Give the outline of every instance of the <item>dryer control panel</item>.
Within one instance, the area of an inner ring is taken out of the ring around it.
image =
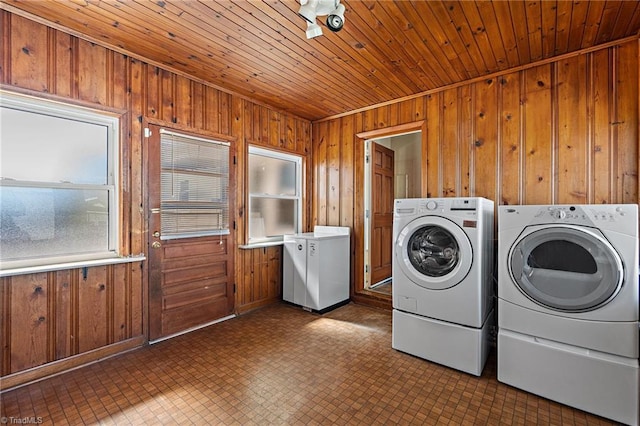
[[[637,234],[637,220],[632,220],[638,216],[638,206],[634,204],[594,204],[592,205],[538,205],[502,206],[501,209],[504,213],[503,218],[506,222],[511,222],[511,217],[521,223],[526,223],[530,225],[547,224],[551,223],[584,226],[613,230],[625,233]]]

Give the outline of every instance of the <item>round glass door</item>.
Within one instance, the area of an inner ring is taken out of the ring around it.
[[[397,239],[396,256],[399,256],[398,263],[405,274],[416,284],[431,289],[444,289],[452,287],[459,283],[468,273],[471,267],[473,254],[469,239],[461,228],[453,222],[445,218],[427,216],[415,220],[406,226],[400,233]]]
[[[447,229],[434,225],[425,225],[416,230],[411,236],[407,247],[408,257],[412,265],[421,273],[427,276],[434,277],[440,277],[448,274],[452,272],[459,262],[460,258],[460,248],[455,238]]]
[[[536,231],[527,234],[514,245],[509,256],[509,268],[513,279],[523,293],[533,301],[541,305],[558,311],[575,312],[587,311],[595,309],[611,300],[619,292],[623,278],[623,265],[616,251],[602,235],[589,229],[567,226],[547,226]]]

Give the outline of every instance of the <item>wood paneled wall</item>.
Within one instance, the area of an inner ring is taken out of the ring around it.
[[[363,198],[358,188],[362,180],[362,139],[357,136],[413,123],[426,122],[426,133],[423,137],[422,196],[428,197],[481,196],[494,200],[497,204],[638,203],[638,164],[639,152],[638,127],[639,65],[637,40],[615,46],[558,58],[554,60],[433,92],[364,111],[313,123],[314,190],[313,223],[354,227],[353,240],[354,260],[352,264],[355,297],[373,295],[362,291],[363,245]]]
[[[2,345],[3,349],[1,369],[3,376],[90,351],[142,335],[142,268],[140,262],[136,262],[81,269],[76,269],[1,278],[0,297],[3,304]]]
[[[236,142],[238,168],[236,203],[231,210],[235,215],[237,244],[245,243],[245,180],[246,150],[249,143],[302,155],[307,163],[311,150],[311,122],[275,110],[147,62],[142,58],[127,56],[5,11],[0,11],[3,36],[1,40],[0,82],[4,88],[18,90],[98,108],[103,107],[122,112],[124,116],[121,152],[121,183],[122,255],[147,253],[146,202],[142,162],[143,126],[145,119],[232,137]],[[114,318],[119,315],[115,305],[100,301],[92,318],[90,310],[82,317],[82,323],[94,324],[100,330],[94,342],[87,337],[72,350],[65,350],[59,354],[59,347],[50,343],[56,341],[58,326],[50,324],[50,315],[44,315],[39,311],[58,312],[79,309],[80,297],[62,301],[34,290],[34,285],[54,294],[64,296],[65,292],[58,277],[65,274],[78,275],[73,270],[46,274],[37,274],[3,279],[1,296],[2,310],[1,328],[6,341],[15,342],[18,338],[33,342],[27,353],[22,353],[24,346],[12,344],[3,366],[2,374],[30,368],[63,356],[73,355],[112,342],[110,325],[102,317]],[[280,248],[237,250],[235,268],[237,281],[236,310],[240,312],[280,299],[280,264],[282,254]],[[127,336],[143,336],[146,331],[146,314],[143,310],[146,285],[146,270],[124,280],[121,273],[107,273],[103,284],[117,301],[125,297],[124,304],[133,308]],[[88,276],[102,275],[104,267],[89,269]],[[76,294],[86,294],[79,290],[84,287],[80,281]],[[310,200],[310,180],[305,190]],[[310,214],[310,202],[305,213]]]

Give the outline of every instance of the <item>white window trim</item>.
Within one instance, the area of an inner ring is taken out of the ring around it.
[[[252,198],[268,197],[268,198],[291,199],[298,200],[297,206],[296,217],[295,233],[301,233],[303,219],[302,215],[304,174],[303,167],[303,159],[301,155],[287,153],[251,145],[248,146],[247,167],[249,167],[249,154],[256,154],[282,160],[291,161],[296,164],[296,196],[289,196],[273,194],[252,194],[247,186],[247,211],[251,213],[251,204]],[[283,244],[283,236],[270,237],[255,239],[251,239],[251,228],[250,213],[246,215],[247,237],[247,243],[238,247],[244,249],[248,249],[260,247],[265,247]]]
[[[55,117],[105,126],[108,130],[107,151],[107,159],[108,171],[107,184],[94,186],[99,189],[108,190],[110,203],[108,229],[108,252],[54,256],[37,259],[14,260],[8,262],[0,261],[0,276],[5,276],[55,270],[59,270],[70,265],[77,267],[88,266],[97,263],[109,264],[131,261],[132,257],[121,257],[120,252],[120,232],[121,226],[119,193],[120,189],[120,114],[110,112],[4,90],[0,90],[0,106]],[[11,181],[9,185],[28,187],[73,189],[81,187],[90,189],[93,185],[78,185],[47,182]]]

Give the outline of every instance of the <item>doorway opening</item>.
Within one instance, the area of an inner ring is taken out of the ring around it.
[[[422,193],[422,131],[414,131],[378,138],[365,140],[364,163],[364,289],[390,295],[392,286],[393,226],[393,214],[394,200],[400,198],[420,198]]]

